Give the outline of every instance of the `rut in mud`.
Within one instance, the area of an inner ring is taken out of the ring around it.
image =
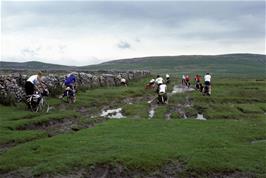
[[[112,101],[109,105],[101,106],[96,107],[96,106],[87,107],[83,106],[75,110],[85,119],[82,123],[80,117],[74,117],[59,119],[51,120],[43,122],[38,123],[34,123],[16,128],[16,130],[39,130],[47,132],[47,137],[52,137],[58,135],[58,134],[73,133],[82,129],[94,127],[95,125],[103,122],[109,119],[119,119],[126,118],[126,115],[123,114],[122,106],[126,105],[137,104],[144,101],[149,103],[148,118],[153,118],[159,105],[157,103],[157,97],[148,95],[146,96],[128,97],[118,101]],[[185,120],[187,117],[184,108],[186,107],[190,107],[192,104],[187,96],[185,105],[177,103],[175,107],[169,107],[167,112],[165,114],[165,119],[170,120],[173,113],[179,113]],[[23,143],[32,141],[38,139],[43,139],[41,138],[35,138],[30,140],[26,140],[18,143],[13,142],[7,143],[0,145],[0,153],[6,151],[10,148]],[[180,85],[174,85],[172,93],[168,93],[168,98],[175,94],[192,91],[195,89],[185,87]],[[71,105],[66,103],[62,103],[52,108],[55,110],[59,110],[63,111],[67,110]],[[198,118],[202,119],[203,117],[199,116]]]
[[[138,97],[131,97],[125,98],[120,101],[112,101],[109,105],[105,106],[100,106],[99,108],[95,106],[87,107],[81,107],[76,110],[83,118],[83,121],[81,121],[80,117],[74,117],[59,119],[44,121],[45,122],[33,123],[15,128],[17,131],[28,130],[39,130],[43,131],[47,133],[47,137],[39,137],[26,140],[19,142],[12,142],[0,144],[0,154],[5,152],[9,149],[18,145],[21,144],[32,141],[49,137],[52,137],[61,134],[70,133],[74,133],[80,130],[94,127],[98,124],[103,122],[109,119],[119,119],[127,117],[123,115],[121,106],[128,104],[133,104],[141,102],[147,100],[147,101],[152,97],[148,96],[140,96]],[[58,110],[63,111],[67,110],[71,106],[67,103],[62,103],[52,108],[54,110]],[[119,107],[114,109],[113,107]],[[29,118],[36,117],[33,116]]]
[[[179,116],[179,118],[185,119],[190,118],[194,118],[198,120],[206,120],[201,112],[196,115],[191,115],[191,114],[186,112],[186,108],[190,108],[193,106],[192,102],[188,96],[186,96],[185,101],[184,103],[175,103],[174,106],[172,105],[167,106],[167,111],[164,115],[166,120],[170,120],[174,114]],[[195,91],[195,89],[193,88],[189,88],[185,86],[181,85],[175,85],[174,84],[173,89],[170,93],[167,93],[168,99],[168,100],[174,95],[187,92]],[[149,117],[150,119],[154,117],[156,110],[159,106],[160,104],[157,103],[157,98],[153,98],[153,100],[151,100],[148,102],[150,106],[149,107]]]
[[[149,118],[152,118],[154,115],[158,106],[157,101],[157,97],[149,96],[139,96],[137,97],[128,97],[123,99],[119,101],[112,101],[109,105],[105,106],[100,106],[100,108],[95,106],[89,107],[81,107],[75,111],[79,112],[83,117],[88,118],[94,118],[93,122],[80,124],[80,118],[66,118],[58,120],[50,120],[46,122],[39,123],[33,124],[28,125],[17,128],[17,130],[41,130],[46,131],[49,137],[64,133],[67,133],[80,130],[81,129],[93,127],[95,123],[96,124],[109,119],[118,118],[127,118],[123,113],[121,106],[128,104],[136,104],[147,100],[150,105]],[[167,119],[170,119],[171,113],[174,112],[178,112],[186,118],[186,115],[183,108],[188,107],[192,105],[188,98],[186,98],[186,102],[185,106],[177,103],[176,109],[170,108],[170,112],[166,114]],[[192,91],[195,89],[185,87],[181,85],[175,85],[172,92],[167,94],[170,98],[173,94],[187,92]],[[65,111],[70,105],[66,103],[62,103],[54,107],[58,110]]]
[[[172,161],[167,163],[160,167],[150,170],[145,170],[140,168],[136,169],[137,168],[131,168],[124,166],[120,164],[100,164],[92,165],[87,168],[77,168],[73,170],[69,171],[65,174],[58,174],[54,175],[46,174],[38,176],[33,176],[31,170],[23,169],[7,173],[0,175],[2,177],[9,178],[32,177],[46,178],[47,177],[64,178],[68,177],[75,178],[80,178],[84,177],[89,178],[128,178],[137,177],[154,178],[187,177],[195,177],[218,178],[247,178],[256,177],[256,175],[252,173],[235,171],[230,171],[230,170],[222,172],[212,171],[198,173],[200,172],[192,170],[187,170],[185,167],[185,163],[177,161]]]
[[[1,144],[0,147],[0,154],[4,153],[5,152],[9,149],[17,145],[17,143],[13,142],[7,142],[9,143]]]
[[[219,172],[208,172],[204,173],[204,172],[199,174],[197,171],[189,170],[185,170],[184,166],[180,163],[176,162],[177,163],[170,163],[166,164],[162,167],[156,170],[148,171],[136,169],[134,170],[128,168],[121,165],[111,166],[113,165],[100,165],[94,166],[88,170],[82,170],[77,173],[72,174],[71,177],[81,178],[81,177],[94,178],[130,178],[134,177],[157,178],[168,178],[191,177],[195,177],[218,178],[250,178],[255,177],[255,174],[251,173],[246,173],[237,171]],[[71,176],[64,176],[60,175],[55,177],[61,178],[65,177],[69,177]]]

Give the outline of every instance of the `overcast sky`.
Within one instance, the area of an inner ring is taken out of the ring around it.
[[[1,5],[1,60],[10,61],[29,61],[36,60],[53,63],[69,65],[84,65],[93,64],[115,59],[149,56],[176,55],[207,54],[242,53],[256,53],[265,54],[265,1],[255,2],[250,1],[240,2],[223,1],[217,2],[212,1],[168,2],[154,2],[150,1],[142,2],[138,1],[134,2],[102,2],[76,1],[59,1],[55,2],[49,1],[26,2],[18,1],[4,1]]]

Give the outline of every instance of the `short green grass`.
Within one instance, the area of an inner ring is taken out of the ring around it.
[[[165,120],[134,120],[126,119],[124,120],[111,120],[99,125],[92,129],[86,129],[74,134],[69,134],[61,135],[48,139],[44,139],[17,146],[1,156],[0,161],[1,171],[7,171],[24,167],[31,167],[36,175],[49,172],[65,171],[74,166],[86,167],[91,164],[98,163],[105,163],[118,162],[133,168],[138,168],[151,169],[162,164],[167,161],[178,159],[184,161],[188,169],[205,172],[220,171],[230,171],[239,170],[245,172],[265,173],[265,159],[266,143],[250,144],[251,141],[262,137],[266,138],[265,128],[266,124],[265,120],[256,121],[255,125],[253,121],[241,120],[236,121],[224,120],[214,120],[205,122],[190,120],[183,121],[179,120],[163,121]]]
[[[140,102],[142,103],[134,104],[128,104],[122,107],[123,111],[126,116],[129,116],[133,118],[147,118],[148,116],[148,112],[149,108],[146,102]]]
[[[185,166],[185,171],[191,170],[199,173],[237,171],[256,174],[260,176],[266,176],[266,142],[251,143],[253,140],[266,140],[266,121],[265,116],[266,104],[266,81],[257,81],[253,79],[240,80],[236,79],[216,79],[213,83],[212,97],[204,97],[196,91],[173,95],[169,100],[169,104],[158,106],[154,118],[148,119],[149,104],[145,101],[131,104],[120,103],[125,97],[139,97],[145,95],[154,96],[153,91],[144,90],[144,84],[149,81],[149,77],[142,80],[130,83],[129,87],[115,87],[94,89],[79,93],[77,103],[73,105],[67,105],[66,110],[55,110],[48,114],[30,113],[19,106],[15,107],[0,106],[0,145],[14,142],[18,145],[0,154],[0,173],[26,168],[33,171],[33,175],[52,174],[72,172],[74,168],[85,168],[93,164],[113,164],[117,163],[125,165],[133,169],[153,170],[171,160],[178,160],[183,162]],[[85,122],[91,120],[78,112],[79,107],[94,108],[93,112],[100,112],[100,109],[108,105],[114,108],[123,107],[123,112],[128,118],[117,120],[109,120],[97,125],[93,128],[83,129],[74,133],[67,133],[48,138],[46,131],[34,130],[15,130],[19,127],[31,124],[69,117],[75,117]],[[192,102],[192,106],[184,109],[186,113],[193,118],[196,113],[201,112],[209,120],[203,121],[192,119],[183,120],[178,114],[174,112],[171,120],[165,120],[165,114],[178,104],[185,105],[188,100]],[[52,97],[48,102],[57,108],[60,107],[60,101]],[[179,82],[173,79],[169,91],[170,93],[173,83]]]

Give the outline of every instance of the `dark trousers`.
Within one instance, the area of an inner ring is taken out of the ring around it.
[[[71,85],[66,85],[66,89],[68,87],[71,89],[69,91],[65,89],[63,96],[63,97],[67,96],[67,93],[68,91],[70,96],[74,96],[74,86],[70,84]]]
[[[208,81],[205,81],[205,85],[209,85],[208,86],[212,84]]]
[[[32,82],[27,81],[25,84],[25,89],[26,95],[30,95],[34,94],[34,84],[30,83]]]

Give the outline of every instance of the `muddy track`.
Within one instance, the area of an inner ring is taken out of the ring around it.
[[[7,143],[1,144],[0,147],[0,155],[5,152],[12,147],[16,146],[18,143],[13,142],[9,142]]]
[[[177,161],[174,162],[170,162],[162,166],[152,170],[134,169],[126,167],[120,164],[113,165],[105,164],[92,166],[88,169],[82,169],[71,174],[71,177],[82,178],[80,177],[93,178],[130,178],[134,177],[147,178],[181,178],[179,177],[192,178],[202,177],[211,178],[253,178],[257,175],[253,173],[248,173],[236,171],[212,172],[200,172],[192,170],[185,169],[185,164]],[[63,176],[64,175],[54,176],[58,178],[66,177],[70,177],[69,175]]]
[[[76,130],[71,126],[78,124],[78,118],[63,118],[65,119],[54,120],[50,120],[46,122],[35,123],[19,127],[15,130],[39,130],[46,131],[48,135],[48,137],[53,137],[51,136],[57,135],[61,133],[64,133]]]
[[[95,127],[95,125],[96,125],[105,121],[109,119],[109,118],[102,117],[99,115],[103,109],[104,110],[109,109],[115,106],[120,106],[126,104],[134,104],[143,101],[147,100],[151,97],[149,96],[142,96],[138,97],[129,97],[119,101],[113,101],[108,105],[102,106],[98,108],[94,106],[90,107],[81,107],[76,110],[78,112],[82,115],[80,116],[87,118],[86,121],[81,123],[80,118],[74,118],[76,117],[53,120],[45,121],[46,122],[34,123],[30,124],[16,128],[16,130],[39,130],[44,131],[47,133],[47,137],[36,138],[19,142],[12,142],[1,144],[0,145],[0,154],[1,154],[5,152],[9,149],[18,145],[21,144],[35,140],[51,137],[61,134],[70,133],[74,133],[78,131],[83,129]],[[69,106],[69,104],[67,103],[62,103],[54,107],[54,109],[62,110],[66,110]],[[34,120],[35,115],[29,117]]]
[[[98,107],[94,106],[88,107],[81,107],[75,110],[82,115],[82,117],[86,118],[86,122],[81,122],[79,118],[71,117],[73,118],[66,118],[58,120],[51,120],[43,122],[30,124],[16,128],[16,130],[41,130],[46,132],[49,138],[57,135],[67,133],[74,133],[82,129],[91,128],[98,124],[103,122],[109,119],[108,117],[101,117],[100,114],[103,110],[107,110],[116,107],[120,107],[126,104],[136,104],[144,101],[148,102],[152,100],[150,103],[149,118],[153,117],[158,106],[157,102],[156,97],[147,95],[147,96],[128,97],[121,100],[114,100],[107,105],[100,106]],[[186,118],[186,113],[185,113],[183,105],[178,104],[174,107],[169,107],[168,111],[165,115],[166,120],[171,119],[172,114],[177,112]],[[17,143],[13,142],[2,144],[0,146],[0,154],[17,145],[36,140],[44,138],[48,138],[46,137],[40,137],[42,138],[37,138]],[[64,110],[71,106],[67,103],[63,102],[53,108],[53,109]],[[174,89],[183,92],[188,91],[181,86],[181,88],[174,85]],[[189,101],[189,98],[186,98],[185,106],[191,105],[191,101]],[[37,117],[33,115],[29,117],[31,118]],[[171,96],[173,92],[167,95]]]
[[[37,137],[32,139],[26,140],[19,142],[11,142],[5,143],[0,145],[0,154],[1,154],[7,151],[11,148],[23,143],[30,142],[36,140],[54,136],[60,134],[64,133],[68,133],[72,132],[77,131],[74,126],[77,122],[77,118],[64,118],[66,119],[56,120],[50,120],[46,122],[36,123],[31,124],[23,126],[22,126],[15,129],[19,131],[26,130],[39,130],[44,131],[47,133],[47,137]]]
[[[180,118],[186,119],[189,117],[194,117],[194,115],[189,115],[191,114],[187,113],[185,109],[193,106],[191,99],[187,96],[186,95],[185,102],[183,103],[177,103],[174,105],[167,105],[167,111],[164,116],[166,120],[170,120],[172,117],[172,115],[177,114],[181,117]],[[174,85],[171,93],[167,93],[168,99],[168,100],[174,95],[179,93],[183,93],[193,91],[196,89],[186,87],[181,85]],[[154,115],[156,110],[159,106],[159,104],[157,104],[157,99],[155,98],[151,101],[149,101],[150,106],[149,109],[149,116],[150,120]]]
[[[212,178],[251,178],[258,177],[256,174],[252,173],[236,171],[229,171],[231,170],[220,172],[214,171],[202,172],[198,172],[200,171],[186,169],[186,165],[182,162],[176,161],[172,161],[165,164],[160,167],[154,168],[155,169],[146,170],[139,168],[131,168],[124,166],[121,164],[100,164],[92,165],[86,168],[77,168],[68,172],[64,174],[45,174],[37,176],[33,176],[31,170],[23,169],[3,174],[0,174],[1,177],[10,178],[32,177],[45,178],[69,178],[67,177],[76,178],[130,178],[134,177],[143,178],[193,178],[201,177]]]

